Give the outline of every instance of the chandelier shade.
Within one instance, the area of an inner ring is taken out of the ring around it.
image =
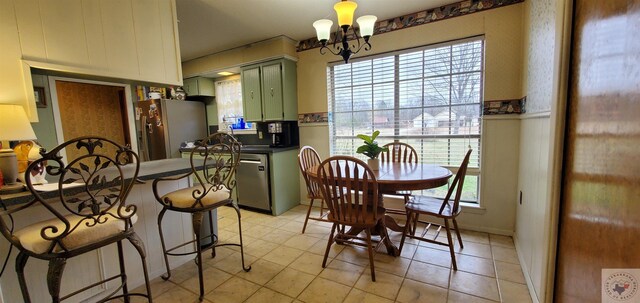
[[[375,24],[377,17],[372,15],[361,16],[356,20],[359,27],[359,34],[353,26],[353,19],[357,4],[355,1],[343,0],[333,5],[337,15],[339,28],[335,34],[332,42],[333,46],[329,47],[327,46],[331,37],[331,29],[333,21],[326,19],[321,19],[314,22],[313,25],[316,31],[317,39],[322,44],[320,51],[323,55],[327,49],[333,54],[341,56],[346,64],[350,57],[354,54],[358,53],[361,49],[370,50],[371,46],[368,39],[373,35]],[[357,45],[350,46],[347,40],[348,32],[351,27],[357,41]],[[364,38],[364,43],[361,43],[360,37]]]
[[[366,39],[364,40],[368,40],[368,36],[369,37],[373,35],[374,27],[377,17],[372,15],[366,15],[361,17],[360,17],[356,20],[359,26],[360,31],[360,35]]]
[[[313,25],[316,30],[317,36],[319,41],[325,40],[325,41],[329,40],[331,31],[331,27],[334,23],[330,20],[326,19],[322,19],[314,22]]]
[[[341,28],[345,26],[350,27],[353,23],[353,18],[357,5],[355,2],[346,0],[337,3],[333,6],[338,16],[338,23]]]

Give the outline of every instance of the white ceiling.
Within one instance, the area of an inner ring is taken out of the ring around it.
[[[176,0],[177,12],[179,23],[179,35],[182,61],[184,61],[278,36],[284,35],[298,41],[314,37],[315,33],[312,23],[316,20],[324,18],[333,20],[335,31],[337,19],[333,6],[338,0]],[[446,4],[459,2],[455,0],[356,0],[358,7],[354,17],[371,14],[378,16],[378,21],[441,6]]]

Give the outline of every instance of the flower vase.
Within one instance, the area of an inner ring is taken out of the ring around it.
[[[380,160],[376,158],[374,159],[368,159],[367,162],[368,166],[374,171],[378,171],[379,169]]]

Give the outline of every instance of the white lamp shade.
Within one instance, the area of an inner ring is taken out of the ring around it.
[[[334,9],[338,16],[338,23],[341,27],[345,25],[351,26],[353,22],[353,16],[355,11],[357,7],[357,3],[350,1],[343,0],[339,2],[334,5]]]
[[[28,118],[22,106],[10,104],[0,104],[0,140],[6,141],[23,140],[32,140],[37,138],[32,128]]]
[[[330,37],[331,27],[333,23],[331,20],[325,19],[321,19],[314,22],[313,25],[316,30],[318,40],[329,40]]]
[[[372,15],[366,15],[358,18],[357,21],[360,31],[360,35],[364,37],[365,36],[371,36],[373,35],[374,27],[377,17]]]

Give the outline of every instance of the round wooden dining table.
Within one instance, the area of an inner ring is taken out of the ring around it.
[[[448,169],[443,167],[431,164],[413,163],[381,162],[379,166],[379,170],[373,171],[376,177],[378,183],[379,193],[378,191],[380,205],[384,207],[383,194],[390,194],[399,191],[421,190],[435,188],[447,184],[448,179],[452,176],[452,172]],[[392,230],[402,232],[404,227],[399,225],[392,216],[385,215],[385,219],[378,228],[388,228]],[[389,254],[395,256],[399,256],[399,250],[388,238],[384,238],[384,243]],[[306,171],[311,178],[316,179],[317,175],[318,166],[312,166]],[[349,233],[357,233],[360,231],[353,231]]]

